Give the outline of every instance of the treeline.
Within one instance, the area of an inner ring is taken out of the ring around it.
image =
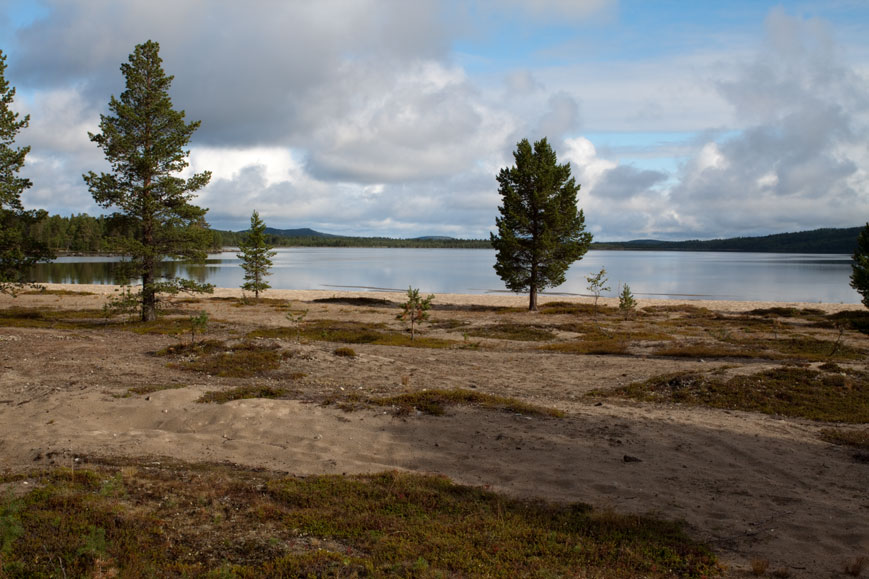
[[[100,216],[94,217],[87,214],[74,214],[68,217],[57,215],[50,215],[46,212],[40,211],[37,218],[28,228],[28,235],[34,240],[47,246],[55,253],[112,253],[123,244],[123,239],[135,239],[137,228],[136,222],[121,216]],[[221,238],[218,232],[213,232],[212,248],[217,249],[221,248]]]
[[[361,247],[384,248],[457,248],[486,249],[491,248],[490,240],[459,239],[447,238],[426,238],[406,239],[382,237],[349,237],[318,234],[306,236],[286,236],[267,233],[263,235],[267,244],[277,247]],[[220,235],[222,247],[237,247],[247,232],[238,232],[214,230]]]
[[[592,249],[609,250],[642,250],[687,251],[743,252],[802,253],[853,254],[857,244],[857,239],[862,227],[852,228],[825,228],[802,232],[778,234],[756,237],[743,237],[709,240],[694,240],[673,242],[654,240],[638,240],[623,242],[613,242],[593,244]]]
[[[725,239],[677,241],[641,240],[622,242],[595,242],[590,249],[602,250],[716,251],[747,252],[852,254],[856,247],[857,239],[862,227],[840,229],[828,228],[804,232],[777,234],[759,237],[742,237]],[[34,240],[47,246],[57,253],[112,253],[116,251],[122,238],[135,239],[135,224],[123,218],[114,216],[92,216],[82,213],[65,217],[40,211],[36,220],[29,227],[29,233]],[[265,233],[266,243],[276,247],[362,247],[385,248],[453,248],[490,249],[491,245],[489,239],[458,239],[443,237],[405,239],[382,237],[359,237],[337,236],[311,231],[310,235],[282,235],[271,233]],[[218,250],[224,247],[238,247],[246,232],[212,230],[211,250]]]

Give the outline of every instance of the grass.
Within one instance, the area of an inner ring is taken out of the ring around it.
[[[555,338],[556,334],[550,330],[523,323],[501,323],[484,326],[471,328],[465,331],[469,336],[484,338],[521,341],[547,341]]]
[[[752,411],[822,421],[852,423],[869,423],[869,372],[856,372],[851,375],[834,374],[796,366],[785,366],[750,375],[738,375],[724,381],[698,373],[681,373],[664,375],[611,390],[592,392],[593,396],[621,397],[653,402],[673,402],[727,409]]]
[[[215,376],[240,378],[261,375],[279,368],[283,357],[277,345],[245,341],[234,345],[215,348],[209,348],[205,350],[191,360],[184,360],[168,364],[183,370],[199,372]]]
[[[354,349],[349,347],[343,346],[345,347],[338,347],[333,351],[334,355],[341,357],[355,358],[357,355]]]
[[[266,386],[253,386],[243,386],[221,391],[211,391],[204,394],[196,401],[199,403],[216,403],[221,404],[236,400],[261,398],[262,399],[277,399],[286,397],[291,392],[287,389],[278,387]]]
[[[34,489],[17,499],[0,502],[0,511],[18,531],[8,535],[0,573],[12,577],[140,577],[144,576],[203,577],[330,577],[347,576],[462,577],[483,576],[496,578],[576,576],[636,577],[698,577],[716,575],[721,571],[710,549],[688,537],[680,524],[642,516],[625,516],[596,511],[583,504],[554,504],[510,498],[483,489],[457,485],[443,477],[392,472],[348,477],[329,475],[297,478],[221,465],[185,465],[162,460],[158,463],[110,463],[74,472],[59,469],[26,474]],[[18,477],[0,477],[0,483],[22,480]]]
[[[343,409],[348,411],[366,407],[393,407],[397,415],[407,415],[416,411],[435,416],[444,415],[448,406],[467,405],[493,410],[546,417],[563,417],[565,413],[556,409],[530,404],[511,397],[496,396],[465,389],[433,389],[380,398],[363,397],[358,394],[334,395],[324,400],[323,405],[334,404]]]

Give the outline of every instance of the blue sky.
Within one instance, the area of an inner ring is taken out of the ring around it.
[[[869,3],[862,1],[722,2],[603,0],[418,0],[324,0],[320,2],[229,1],[8,0],[0,6],[0,48],[7,56],[7,78],[19,90],[14,108],[32,117],[17,142],[32,146],[25,171],[35,184],[24,196],[25,205],[60,213],[98,213],[80,174],[106,169],[99,150],[89,141],[110,98],[124,90],[119,67],[138,42],[159,41],[166,71],[175,75],[172,94],[176,106],[203,123],[191,142],[191,170],[212,170],[214,179],[198,198],[215,228],[244,229],[254,208],[275,228],[307,227],[348,235],[485,237],[493,229],[499,202],[495,174],[511,162],[517,141],[547,137],[582,185],[579,203],[597,240],[708,238],[859,225],[869,219],[869,39]]]

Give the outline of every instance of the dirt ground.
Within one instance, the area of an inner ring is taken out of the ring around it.
[[[134,333],[119,326],[70,328],[0,326],[0,471],[14,471],[50,465],[73,466],[77,457],[141,456],[224,462],[296,474],[374,472],[395,469],[445,474],[457,482],[484,486],[513,495],[589,503],[596,507],[684,520],[693,536],[709,543],[735,576],[748,576],[752,560],[767,559],[770,570],[786,569],[792,577],[838,577],[845,562],[869,554],[869,465],[856,462],[848,449],[821,441],[818,434],[827,424],[755,413],[586,398],[585,394],[666,373],[719,366],[726,372],[753,372],[780,364],[767,360],[710,360],[653,356],[641,350],[624,355],[575,355],[538,349],[538,344],[467,336],[469,329],[503,322],[536,324],[545,314],[479,308],[474,305],[523,306],[523,298],[512,296],[438,296],[430,324],[423,325],[423,335],[457,340],[456,348],[438,349],[352,344],[356,358],[335,356],[336,343],[285,339],[275,341],[286,356],[278,370],[253,378],[227,378],[175,369],[153,353],[190,337]],[[389,394],[433,388],[462,388],[511,397],[565,411],[566,418],[543,418],[465,407],[450,409],[445,416],[396,416],[383,408],[347,412],[315,402],[333,393]],[[232,300],[203,299],[197,303],[178,303],[187,317],[205,309],[211,317],[207,338],[239,339],[254,328],[288,326],[286,314],[271,303],[240,307]],[[288,300],[294,311],[307,310],[306,320],[352,320],[400,328],[395,308],[312,302],[313,298],[351,296],[382,297],[401,302],[401,294],[269,291],[267,298]],[[49,286],[94,294],[0,296],[0,308],[101,309],[112,286]],[[249,399],[220,404],[196,403],[205,392],[227,390],[240,384],[285,385],[297,394],[287,399]],[[761,305],[735,302],[690,302],[720,312],[741,312]],[[129,388],[148,385],[184,386],[143,395],[128,395]],[[837,311],[859,306],[820,304],[777,304]],[[869,348],[869,338],[853,332],[846,340]],[[236,290],[217,290],[215,297],[240,296]],[[851,363],[865,368],[865,359]]]

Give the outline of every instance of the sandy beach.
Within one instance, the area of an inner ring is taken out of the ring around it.
[[[748,576],[752,560],[768,559],[771,569],[786,569],[791,577],[841,577],[843,562],[869,554],[869,465],[854,461],[851,450],[822,441],[818,433],[830,424],[753,412],[587,398],[587,393],[674,372],[715,370],[725,374],[753,373],[782,364],[765,358],[712,360],[654,355],[654,336],[622,355],[572,355],[510,340],[469,337],[473,330],[508,323],[567,327],[577,316],[523,312],[528,297],[509,294],[475,295],[439,294],[423,336],[456,341],[456,347],[437,349],[354,343],[355,358],[335,356],[335,342],[273,339],[285,356],[279,370],[251,378],[230,378],[180,370],[153,353],[187,338],[157,333],[133,333],[122,328],[0,327],[0,468],[8,472],[114,456],[167,457],[183,460],[225,462],[295,474],[376,472],[393,469],[443,474],[460,483],[484,486],[516,496],[584,502],[596,507],[684,520],[692,535],[708,543],[728,567],[728,576]],[[402,330],[395,309],[382,305],[314,301],[323,298],[372,298],[400,302],[404,296],[396,293],[270,290],[259,305],[238,306],[239,289],[220,289],[196,302],[175,300],[185,316],[204,310],[211,316],[207,337],[233,341],[258,328],[277,328],[289,325],[280,299],[312,323],[345,320]],[[465,388],[555,408],[567,414],[561,420],[457,406],[443,416],[397,416],[379,408],[348,412],[315,402],[328,394],[350,392],[375,395],[435,388]],[[115,286],[46,284],[47,290],[91,293],[0,295],[0,309],[99,310]],[[288,384],[297,395],[286,399],[247,399],[219,405],[196,402],[204,393],[252,384]],[[781,303],[689,301],[684,303],[728,316],[772,306],[835,312],[864,309],[858,304]],[[839,337],[853,348],[869,348],[869,337],[853,331]],[[177,385],[145,396],[127,395],[130,388],[152,384]],[[836,330],[804,326],[792,330],[832,340]],[[541,297],[540,302],[592,302],[591,298]],[[639,299],[639,307],[678,305],[675,301]],[[558,329],[554,341],[574,339],[570,331]],[[865,358],[842,364],[865,369]],[[617,299],[601,299],[601,305],[617,305]]]

